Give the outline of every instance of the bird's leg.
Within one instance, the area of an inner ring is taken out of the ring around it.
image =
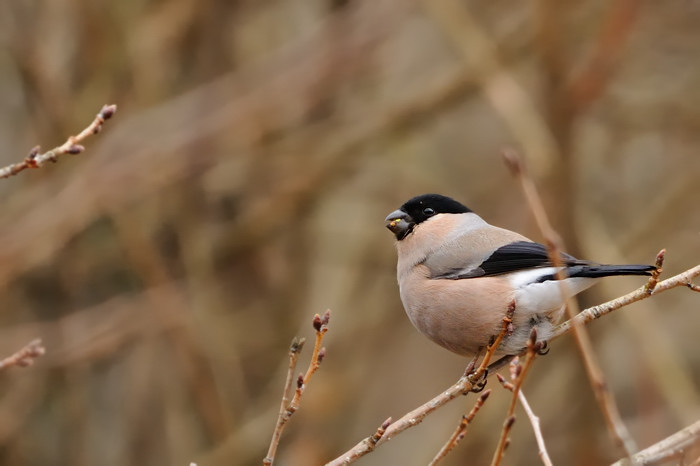
[[[484,347],[481,347],[466,367],[464,376],[468,379],[472,386],[472,387],[469,391],[476,393],[481,392],[485,387],[488,374],[488,369],[480,367],[475,370],[476,366],[476,363],[484,351]]]
[[[500,332],[495,336],[491,338],[483,359],[477,370],[468,374],[467,377],[472,385],[471,391],[479,392],[484,389],[488,375],[488,366],[491,359],[497,351],[504,337],[512,334],[514,330],[513,323],[513,316],[517,305],[514,299],[509,304],[505,315],[502,320],[502,327]],[[483,350],[483,346],[478,352],[479,355]]]

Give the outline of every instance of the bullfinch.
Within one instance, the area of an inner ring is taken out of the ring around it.
[[[410,320],[416,328],[434,342],[457,354],[473,356],[488,345],[492,337],[500,333],[504,317],[511,302],[515,302],[512,332],[505,337],[495,355],[500,356],[517,354],[525,347],[532,328],[536,328],[539,341],[546,341],[563,314],[565,301],[556,278],[556,270],[549,258],[546,247],[512,231],[490,225],[464,205],[446,196],[435,194],[424,194],[411,199],[386,217],[387,227],[395,235],[398,255],[397,276],[402,303]],[[620,275],[650,275],[655,266],[648,265],[603,265],[578,259],[562,253],[561,260],[567,276],[565,280],[567,292],[572,296],[592,286],[601,277]]]

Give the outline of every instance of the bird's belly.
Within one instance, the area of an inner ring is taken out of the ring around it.
[[[537,327],[540,340],[548,338],[554,325],[560,319],[563,299],[545,299],[538,303],[536,299],[526,299],[524,295],[513,289],[507,278],[499,276],[457,280],[441,279],[430,279],[421,274],[412,274],[400,281],[401,298],[406,312],[410,320],[417,329],[434,342],[455,353],[470,356],[488,345],[492,337],[498,334],[502,328],[504,317],[511,302],[516,299],[513,321],[514,333],[505,338],[497,355],[518,353],[525,346],[532,327]]]
[[[480,279],[480,290],[466,289],[461,283],[469,280],[417,280],[417,283],[403,282],[401,288],[401,297],[406,312],[410,320],[417,329],[434,342],[457,354],[466,355],[473,355],[488,344],[491,337],[499,332],[509,303],[512,298],[510,291],[503,287],[497,277]],[[492,304],[487,308],[483,307],[486,296]]]

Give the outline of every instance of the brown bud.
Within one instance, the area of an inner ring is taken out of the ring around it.
[[[312,324],[314,329],[318,332],[321,330],[322,325],[322,321],[320,316],[318,315],[320,314],[315,314],[313,320]]]
[[[322,347],[319,352],[317,358],[317,363],[320,364],[323,360],[326,354],[326,348],[324,347]]]
[[[297,379],[297,388],[300,389],[303,387],[304,383],[304,374],[302,373],[300,373]]]
[[[516,419],[515,416],[510,416],[506,421],[506,428],[511,428],[514,423]]]
[[[302,338],[294,337],[290,346],[290,352],[293,353],[297,353],[301,351],[304,345],[306,339]]]
[[[79,154],[85,150],[84,146],[77,144],[72,144],[65,152],[68,154],[72,154],[74,155]]]
[[[483,402],[489,397],[491,393],[491,389],[487,389],[480,395],[480,399],[482,403]]]
[[[393,423],[393,421],[392,417],[389,417],[382,423],[381,428],[385,430],[386,429]]]
[[[514,367],[513,374],[513,378],[515,378],[519,377],[522,372],[522,367],[519,363],[518,365]]]
[[[322,323],[325,327],[326,326],[329,324],[330,314],[330,309],[328,309],[324,314],[322,321]]]
[[[31,150],[27,157],[28,159],[33,160],[36,158],[40,151],[40,146],[38,145],[31,149]]]
[[[113,116],[116,111],[117,107],[115,104],[111,104],[113,105],[104,105],[100,111],[99,115],[105,120],[109,119]]]

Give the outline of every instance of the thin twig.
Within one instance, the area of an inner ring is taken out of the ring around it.
[[[289,351],[289,364],[281,402],[280,409],[272,439],[265,460],[270,459],[270,465],[275,455],[284,425],[289,418],[286,415],[290,390],[294,373],[297,363],[300,351],[301,351],[306,339],[294,337],[291,343]]]
[[[429,466],[434,466],[445,457],[446,457],[449,452],[454,449],[457,445],[465,436],[468,425],[472,422],[477,413],[491,393],[491,390],[486,390],[480,395],[472,409],[467,415],[463,415],[459,424],[449,439],[429,464]]]
[[[396,421],[389,425],[381,438],[376,442],[375,446],[379,445],[389,440],[404,431],[419,424],[427,416],[448,402],[460,396],[470,392],[474,388],[474,384],[470,381],[468,376],[464,375],[456,383],[432,399],[415,409],[409,412]],[[357,460],[371,451],[366,444],[365,438],[353,447],[333,460],[327,463],[327,466],[337,466],[349,464]]]
[[[383,437],[387,429],[392,423],[393,421],[391,417],[389,417],[379,426],[375,433],[368,437],[363,440],[362,442],[368,453],[374,450],[374,449],[378,443]]]
[[[487,371],[491,359],[498,349],[503,339],[506,335],[512,334],[513,330],[512,321],[516,306],[515,300],[512,300],[509,304],[505,315],[502,320],[502,327],[499,333],[488,347],[483,359],[476,371],[468,375],[471,381],[477,383]]]
[[[13,354],[1,360],[0,361],[0,371],[13,366],[27,367],[33,364],[35,359],[45,354],[45,348],[40,339],[35,339]]]
[[[7,178],[29,168],[38,168],[49,161],[56,162],[59,156],[67,154],[75,155],[79,154],[85,150],[84,146],[78,144],[91,135],[99,133],[104,123],[113,116],[118,106],[113,105],[104,105],[93,121],[76,136],[69,136],[67,140],[61,145],[54,148],[44,153],[39,153],[40,146],[34,147],[23,161],[18,163],[12,164],[0,169],[0,178]]]
[[[556,276],[561,293],[564,298],[568,319],[573,322],[572,332],[580,353],[593,390],[605,419],[608,430],[616,445],[624,449],[628,456],[638,449],[627,428],[623,422],[616,403],[605,381],[604,376],[596,359],[590,338],[584,326],[577,321],[573,319],[579,312],[579,307],[575,299],[568,292],[565,281],[566,275],[562,262],[563,242],[550,223],[540,197],[532,179],[527,173],[523,162],[518,154],[512,150],[506,150],[503,155],[508,166],[520,182],[528,204],[545,241],[549,257],[556,270]]]
[[[263,465],[272,466],[281,436],[285,426],[291,417],[299,408],[301,397],[312,376],[319,367],[325,356],[325,348],[321,347],[324,335],[327,331],[330,317],[330,310],[327,310],[322,318],[317,313],[313,319],[312,324],[315,330],[316,336],[314,347],[309,365],[305,374],[298,374],[295,393],[291,402],[287,403],[297,361],[300,352],[304,344],[304,339],[294,338],[290,347],[289,356],[290,361],[279,413],[276,425],[267,454],[263,461]]]
[[[539,417],[535,415],[528,402],[521,388],[518,394],[518,398],[522,405],[529,419],[532,426],[538,447],[538,453],[542,461],[545,466],[552,466],[552,462],[548,454],[541,430]]]
[[[511,362],[511,377],[512,383],[506,384],[504,378],[499,374],[496,375],[505,388],[511,390],[513,394],[502,430],[500,439],[492,460],[491,466],[498,466],[509,443],[508,435],[515,421],[515,407],[521,387],[538,351],[537,336],[536,328],[533,328],[530,335],[527,346],[527,350],[524,363],[520,365],[518,357]]]

